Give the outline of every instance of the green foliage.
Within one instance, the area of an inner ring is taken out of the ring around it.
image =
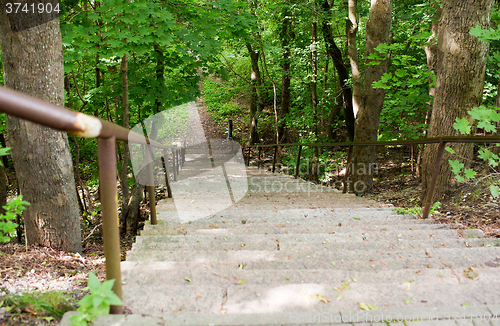
[[[456,118],[456,123],[452,126],[462,134],[471,134],[471,125],[477,121],[478,128],[482,129],[486,132],[496,132],[496,126],[491,122],[496,122],[500,121],[500,112],[498,112],[498,108],[492,109],[482,106],[473,108],[468,112],[473,122],[469,122],[466,118]],[[456,159],[448,161],[456,178],[460,183],[471,179],[475,179],[477,172],[469,168],[464,168],[465,164]],[[498,155],[492,152],[487,147],[483,146],[478,150],[478,157],[484,161],[492,168],[499,166],[500,159]],[[497,197],[499,193],[499,189],[497,185],[490,185],[490,191],[493,197]],[[448,147],[445,149],[451,154],[456,154],[454,150]]]
[[[425,126],[424,121],[428,106],[432,99],[428,93],[429,81],[432,81],[431,86],[435,84],[435,76],[432,71],[429,71],[426,65],[420,63],[418,56],[409,54],[404,44],[400,43],[395,43],[390,45],[380,44],[376,49],[377,52],[370,55],[369,58],[372,59],[367,65],[377,65],[391,54],[391,69],[381,77],[381,80],[373,83],[373,87],[387,90],[387,92],[381,116],[379,131],[380,135],[379,140],[413,139],[422,137]],[[408,42],[416,42],[416,45],[420,44],[421,38],[428,37],[428,33],[424,35],[417,35],[410,38]]]
[[[110,306],[113,305],[123,305],[122,301],[116,295],[112,290],[115,280],[109,280],[105,281],[101,284],[94,273],[90,272],[88,280],[88,286],[92,292],[87,295],[78,302],[79,307],[77,310],[78,314],[70,318],[71,326],[84,326],[88,324],[88,322],[93,322],[96,317],[100,317],[109,314]]]
[[[455,121],[457,121],[453,124],[453,128],[463,134],[469,134],[471,131],[471,126],[469,125],[469,121],[465,118],[456,118]]]
[[[7,312],[13,314],[20,314],[26,311],[32,311],[47,321],[60,320],[66,311],[75,310],[73,305],[75,300],[72,297],[57,291],[50,291],[48,292],[25,292],[20,295],[16,294],[8,294],[4,296],[0,296],[0,307],[4,307]]]
[[[21,215],[23,210],[26,210],[26,205],[31,205],[27,202],[22,200],[22,195],[20,195],[15,198],[8,201],[6,206],[3,206],[5,213],[0,215],[0,242],[8,242],[12,239],[11,235],[17,228],[18,224],[13,222],[17,215]]]
[[[400,215],[416,215],[420,217],[424,214],[423,213],[421,206],[416,206],[412,208],[394,208],[393,211]],[[434,214],[436,210],[441,204],[440,202],[435,202],[432,206],[430,210],[429,215],[430,215]]]

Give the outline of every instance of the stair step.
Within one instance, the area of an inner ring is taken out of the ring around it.
[[[231,269],[237,268],[242,262],[245,269],[334,269],[355,270],[359,271],[364,269],[376,271],[385,269],[389,270],[407,268],[413,268],[417,269],[436,266],[451,266],[451,268],[466,267],[485,264],[494,265],[500,261],[500,251],[489,248],[471,248],[463,249],[453,248],[453,249],[428,250],[428,255],[424,253],[407,253],[403,252],[389,255],[374,254],[373,252],[345,252],[333,253],[328,251],[322,252],[303,253],[299,252],[294,253],[270,251],[239,251],[205,252],[193,253],[189,251],[177,251],[173,252],[159,251],[132,251],[127,254],[127,261],[168,261],[177,262],[186,266],[190,266],[194,268],[203,264],[206,268],[219,265],[226,265]]]
[[[276,239],[280,242],[305,242],[328,241],[327,238],[332,242],[359,242],[368,241],[397,240],[402,243],[407,240],[424,239],[430,239],[443,240],[457,237],[458,233],[457,230],[437,229],[430,232],[427,230],[391,231],[373,232],[341,232],[333,234],[328,233],[306,234],[300,233],[296,234],[292,233],[286,234],[249,234],[239,235],[224,234],[222,235],[216,234],[210,235],[206,234],[168,235],[146,235],[139,238],[138,243],[147,239],[152,239],[158,243],[192,243],[196,242],[211,243],[217,243],[225,241],[245,243],[260,242],[277,242]],[[484,235],[481,230],[473,229],[460,231],[468,238],[478,238]]]
[[[375,231],[381,232],[388,231],[419,230],[450,229],[447,225],[425,224],[420,224],[394,225],[394,223],[385,225],[371,225],[367,223],[359,225],[351,224],[348,226],[343,224],[339,228],[338,223],[313,223],[309,224],[293,223],[286,222],[277,224],[265,223],[248,223],[244,224],[238,223],[232,223],[228,225],[220,223],[218,224],[204,225],[205,227],[196,226],[188,224],[164,225],[158,226],[146,225],[143,231],[141,231],[141,235],[164,235],[205,234],[231,234],[235,235],[242,234],[260,234],[311,233],[309,234],[330,232],[341,233]]]
[[[500,243],[499,239],[486,238],[456,239],[453,238],[440,240],[431,239],[423,240],[419,239],[415,240],[407,240],[402,242],[397,239],[390,240],[355,242],[329,242],[322,238],[318,238],[317,242],[279,242],[280,250],[308,250],[312,251],[329,249],[334,251],[341,250],[349,251],[356,250],[364,251],[367,250],[397,250],[413,248],[439,248],[443,247],[450,248],[479,247],[498,247]],[[132,250],[154,249],[170,251],[181,250],[191,251],[202,250],[277,250],[277,246],[278,242],[273,239],[267,241],[255,242],[237,242],[225,241],[217,243],[204,243],[200,242],[192,243],[164,242],[158,243],[154,237],[141,237],[139,241],[133,244]]]
[[[128,284],[132,282],[143,284],[147,284],[153,281],[161,284],[182,285],[189,286],[193,284],[198,285],[206,284],[219,285],[231,285],[245,279],[245,284],[261,284],[282,285],[297,283],[327,283],[335,287],[342,288],[342,284],[346,282],[359,284],[368,283],[391,283],[402,284],[409,289],[414,283],[425,284],[441,283],[452,284],[464,284],[476,282],[498,282],[498,268],[484,267],[474,267],[473,270],[478,274],[479,280],[473,280],[466,277],[462,269],[451,270],[447,267],[441,268],[437,267],[417,269],[384,270],[379,272],[363,271],[354,271],[332,268],[328,269],[270,270],[253,270],[233,268],[229,269],[219,268],[205,269],[201,264],[199,268],[182,267],[178,264],[171,262],[152,261],[144,263],[130,262],[121,262],[122,270],[122,280]]]
[[[494,304],[498,301],[498,289],[500,283],[469,283],[457,284],[435,283],[431,286],[427,284],[412,284],[409,291],[406,284],[387,283],[383,284],[360,284],[352,283],[349,290],[342,291],[342,299],[337,300],[339,293],[333,289],[334,284],[322,283],[292,283],[285,285],[234,285],[227,286],[205,285],[181,285],[159,284],[152,280],[150,284],[132,284],[128,286],[128,291],[124,293],[123,301],[128,306],[134,306],[133,313],[154,316],[195,313],[202,314],[206,313],[217,314],[225,313],[230,314],[307,313],[353,311],[360,311],[359,302],[372,305],[380,309],[418,309],[436,307],[457,306],[463,304],[475,305]],[[330,300],[330,302],[320,302],[321,298]],[[133,297],[126,293],[134,293]]]

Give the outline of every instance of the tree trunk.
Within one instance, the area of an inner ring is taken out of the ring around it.
[[[140,211],[140,204],[142,200],[143,196],[143,191],[145,188],[144,186],[137,183],[132,190],[130,199],[128,203],[127,220],[126,230],[127,234],[132,235],[136,235],[138,226],[138,222]]]
[[[311,61],[312,67],[311,90],[311,102],[313,114],[313,130],[315,137],[315,142],[317,141],[318,133],[318,123],[317,100],[318,102],[317,93],[317,22],[313,21],[311,28]],[[319,178],[318,171],[318,158],[319,154],[318,151],[319,147],[315,146],[311,179],[317,182]],[[314,16],[313,19],[317,19]]]
[[[380,80],[383,74],[387,72],[388,64],[387,60],[382,61],[379,65],[371,65],[367,64],[372,60],[366,59],[369,55],[375,52],[375,48],[380,44],[384,43],[388,43],[391,23],[392,0],[373,0],[369,14],[369,18],[366,25],[365,71],[365,77],[360,105],[355,126],[356,132],[354,142],[377,141],[379,121],[385,94],[385,89],[374,89],[372,86],[373,82]],[[373,173],[376,167],[375,162],[376,150],[376,146],[355,146],[353,149],[353,158],[352,181],[354,193],[368,193],[373,192]]]
[[[121,173],[120,180],[121,178],[122,198],[122,203],[120,221],[120,225],[121,233],[124,234],[126,229],[128,210],[129,193],[128,184],[128,164],[130,157],[128,142],[123,142],[124,152],[123,159],[121,167]],[[127,54],[124,54],[121,63],[122,81],[123,93],[122,97],[123,113],[123,126],[125,129],[129,129],[129,112],[128,81],[128,58]]]
[[[260,74],[259,70],[258,65],[259,52],[253,50],[251,45],[249,43],[245,43],[249,52],[251,61],[251,76],[250,99],[250,125],[249,146],[259,142],[259,136],[257,130],[257,123],[258,105],[257,107],[258,99],[258,92],[257,94],[258,81],[260,78]]]
[[[333,32],[328,20],[324,19],[322,24],[323,36],[325,40],[327,54],[331,57],[337,71],[340,82],[342,86],[343,104],[347,128],[348,132],[348,136],[351,141],[354,139],[355,122],[354,111],[353,112],[352,90],[348,84],[350,77],[347,68],[344,64],[342,53],[335,43],[333,36]],[[330,17],[330,6],[327,0],[324,0],[322,7],[326,17]]]
[[[285,128],[284,118],[289,113],[290,107],[290,98],[291,90],[290,85],[291,81],[290,70],[290,42],[294,37],[290,20],[288,17],[289,13],[288,11],[284,11],[281,33],[281,37],[283,53],[282,60],[282,83],[281,102],[281,106],[279,114],[278,135],[279,142],[286,143],[288,137],[287,128]]]
[[[348,55],[350,60],[353,89],[352,100],[352,107],[354,118],[356,117],[359,110],[360,103],[361,99],[361,74],[359,69],[359,65],[357,51],[357,46],[356,37],[358,29],[357,17],[356,10],[357,4],[357,0],[348,0],[348,19],[346,22],[346,28],[348,39]]]
[[[494,0],[485,0],[457,2],[449,0],[444,0],[438,31],[437,58],[437,76],[434,103],[429,126],[428,137],[447,136],[455,135],[456,132],[452,126],[457,118],[470,118],[467,112],[472,108],[481,104],[488,49],[488,44],[469,34],[470,29],[478,25],[486,29],[488,29]],[[427,188],[432,176],[437,150],[437,144],[426,146],[422,161],[422,178],[423,200],[427,195]],[[445,153],[438,178],[434,196],[435,200],[440,200],[449,188],[454,176],[448,163],[451,154]],[[455,143],[450,146],[458,153],[454,157],[472,158],[472,144]]]
[[[75,182],[68,141],[66,133],[58,132],[46,127],[8,116],[7,121],[9,137],[9,144],[12,148],[12,157],[20,191],[26,201],[31,203],[24,215],[27,245],[38,244],[66,251],[81,252],[80,221],[75,189]],[[64,78],[61,34],[57,18],[32,28],[13,30],[3,9],[0,15],[0,33],[5,82],[5,86],[60,106],[64,106]],[[21,25],[30,19],[27,14],[10,17]]]

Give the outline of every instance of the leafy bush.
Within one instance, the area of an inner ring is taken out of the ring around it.
[[[77,310],[78,314],[70,318],[71,326],[86,326],[89,322],[93,322],[96,317],[100,317],[109,314],[110,306],[113,305],[122,305],[123,303],[119,298],[112,290],[115,280],[109,280],[105,281],[101,284],[94,273],[90,272],[88,280],[88,287],[91,291],[91,293],[87,295],[78,302],[80,306]]]
[[[422,217],[423,213],[422,209],[420,206],[416,206],[412,208],[394,208],[393,211],[394,211],[399,215],[417,215],[418,217]],[[429,214],[431,215],[435,213],[435,210],[442,204],[439,202],[435,202],[432,206]]]
[[[8,294],[4,296],[0,296],[0,307],[4,307],[6,311],[12,314],[20,314],[24,312],[35,314],[49,322],[55,319],[60,320],[66,311],[74,310],[74,299],[57,291],[50,291],[48,292],[26,292],[21,295],[15,294]]]
[[[31,205],[27,202],[22,200],[22,195],[20,195],[15,198],[8,201],[7,205],[2,207],[5,209],[5,213],[0,215],[0,242],[8,242],[12,239],[11,234],[15,231],[19,224],[13,222],[17,215],[21,215],[23,210],[27,210],[26,209],[25,205]]]
[[[472,119],[470,122],[467,118],[456,118],[453,128],[462,134],[470,134],[472,125],[477,122],[478,128],[484,129],[485,132],[496,132],[496,128],[493,122],[500,122],[500,112],[498,112],[498,108],[492,109],[482,106],[472,109],[468,112]],[[475,179],[477,172],[469,168],[464,168],[465,164],[460,162],[458,159],[448,161],[456,178],[460,183],[470,179]],[[478,157],[484,161],[493,169],[499,165],[500,159],[498,155],[490,151],[488,147],[484,146],[481,146],[478,152]],[[498,179],[496,179],[496,184],[489,185],[490,191],[493,197],[498,197],[500,193],[500,189],[498,185]],[[452,148],[448,147],[445,149],[450,153],[455,155],[455,151]]]

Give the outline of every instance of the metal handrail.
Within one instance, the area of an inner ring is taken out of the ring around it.
[[[343,193],[347,193],[347,181],[350,171],[349,167],[354,146],[377,146],[400,145],[425,144],[431,144],[435,143],[439,144],[436,159],[434,166],[433,173],[429,186],[422,216],[422,218],[428,218],[430,211],[436,183],[447,142],[472,143],[500,143],[500,136],[442,136],[444,137],[423,138],[412,140],[388,141],[358,142],[330,143],[294,143],[272,144],[262,145],[258,144],[247,146],[248,150],[248,156],[247,165],[249,165],[250,159],[250,148],[258,148],[259,152],[259,161],[262,148],[274,148],[274,153],[272,171],[274,174],[276,164],[278,147],[298,146],[297,164],[295,174],[296,179],[299,173],[300,159],[303,146],[314,147],[349,147],[346,172],[343,181]]]
[[[179,147],[175,146],[165,146],[146,137],[115,124],[96,117],[73,111],[4,87],[0,87],[0,111],[7,114],[61,131],[87,138],[98,138],[99,184],[101,188],[101,201],[103,232],[103,239],[105,259],[106,279],[115,279],[113,291],[122,299],[122,288],[120,264],[121,260],[118,223],[116,159],[116,140],[119,140],[153,146],[163,149],[165,163],[167,155],[167,149],[171,149],[173,154],[178,155]],[[148,186],[151,215],[151,224],[156,224],[156,210],[154,186]],[[119,314],[123,313],[123,306],[111,306],[110,313]],[[148,182],[152,185],[152,166],[148,164]],[[173,169],[178,173],[178,167],[174,158],[173,163]]]

